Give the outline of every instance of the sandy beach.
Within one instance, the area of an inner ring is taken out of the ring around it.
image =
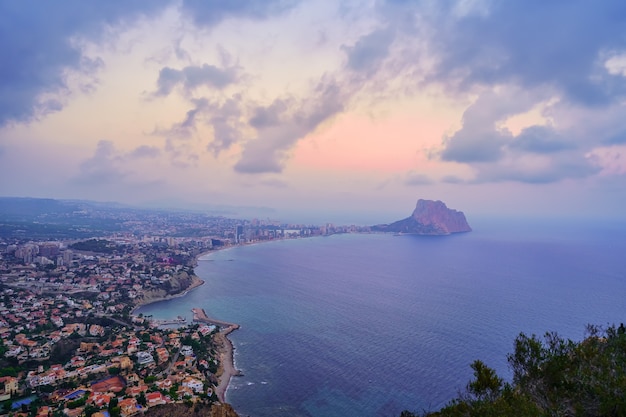
[[[208,317],[204,309],[198,308],[193,308],[193,321],[222,326],[222,330],[215,336],[215,340],[219,355],[219,367],[216,375],[219,382],[216,388],[216,394],[220,402],[225,402],[225,394],[232,377],[241,375],[241,372],[235,368],[234,361],[234,348],[231,341],[226,337],[233,331],[239,329],[239,324],[230,323]]]
[[[242,374],[235,368],[234,361],[234,348],[232,343],[227,336],[233,331],[239,329],[239,325],[208,317],[203,308],[193,308],[193,321],[218,325],[223,329],[215,335],[215,339],[219,356],[219,367],[216,376],[219,381],[215,391],[220,402],[225,403],[225,394],[231,378]],[[186,295],[190,291],[204,284],[204,281],[195,275],[192,275],[192,283],[186,290],[178,294],[155,298],[144,299],[136,304],[131,313],[134,314],[137,309],[143,306],[157,302],[182,297]],[[215,252],[236,247],[237,246],[229,246],[201,253],[196,256],[195,265],[197,265],[199,259]]]
[[[216,335],[216,340],[219,347],[218,350],[220,357],[220,365],[218,371],[218,376],[219,382],[216,388],[216,394],[220,402],[225,402],[225,394],[232,377],[242,375],[240,371],[235,368],[234,363],[234,348],[231,341],[228,339],[227,335],[240,327],[236,325],[224,329]]]

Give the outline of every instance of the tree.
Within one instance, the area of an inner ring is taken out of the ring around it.
[[[471,365],[471,367],[474,371],[474,380],[469,382],[466,390],[478,400],[482,401],[486,400],[491,401],[495,400],[500,394],[503,386],[503,380],[497,376],[496,371],[488,367],[481,360],[475,360]]]
[[[147,404],[147,400],[144,392],[141,392],[137,398],[137,403],[145,407]]]

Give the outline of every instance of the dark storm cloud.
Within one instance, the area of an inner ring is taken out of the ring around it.
[[[598,3],[591,3],[585,0],[560,1],[526,0],[518,1],[487,2],[486,10],[455,17],[450,2],[437,3],[439,9],[432,22],[433,34],[430,38],[431,47],[439,59],[434,71],[429,78],[464,89],[476,85],[490,85],[502,83],[515,83],[522,86],[531,87],[546,85],[556,87],[570,99],[586,105],[606,104],[623,95],[626,91],[625,78],[618,75],[610,75],[603,66],[603,54],[626,49],[626,37],[623,32],[626,22],[626,2],[619,0],[609,0]]]
[[[2,1],[0,5],[0,127],[11,121],[24,122],[43,114],[60,110],[63,104],[57,100],[41,101],[39,98],[42,93],[58,93],[66,90],[65,72],[68,68],[79,71],[89,71],[90,66],[84,67],[85,63],[81,51],[70,43],[70,38],[74,36],[84,36],[96,41],[100,37],[105,25],[112,26],[131,22],[140,15],[153,13],[163,7],[165,1],[127,1],[115,0],[103,2],[72,0],[57,2],[25,1]]]
[[[231,18],[235,18],[264,19],[284,12],[292,8],[300,2],[296,0],[230,0],[226,1],[220,0],[183,0],[182,5],[182,10],[199,26],[213,27],[223,20]]]
[[[104,2],[89,0],[40,1],[38,0],[0,1],[0,128],[11,121],[27,122],[36,117],[62,109],[62,102],[54,99],[40,100],[42,93],[57,94],[67,92],[67,69],[85,73],[95,70],[87,64],[81,50],[70,41],[74,37],[83,37],[91,41],[98,41],[106,29],[131,26],[139,16],[150,16],[162,11],[174,2],[170,0],[141,1],[137,0],[109,0]],[[263,19],[290,9],[297,2],[272,0],[192,1],[187,0],[182,3],[182,10],[201,26],[214,26],[224,19],[236,17],[258,19]],[[158,91],[166,95],[177,82],[182,81],[189,90],[203,84],[221,88],[233,81],[234,74],[229,71],[206,65],[201,67],[188,67],[185,73],[165,72]],[[94,85],[84,85],[83,89],[93,89]],[[176,49],[180,56],[184,51]],[[177,81],[176,76],[183,78]]]

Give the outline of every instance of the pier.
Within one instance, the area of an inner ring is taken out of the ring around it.
[[[208,317],[204,309],[200,308],[192,308],[193,316],[193,321],[198,322],[217,325],[223,327],[232,328],[231,331],[239,328],[239,325],[237,324],[227,322]]]

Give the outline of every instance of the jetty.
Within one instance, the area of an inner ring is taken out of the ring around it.
[[[232,328],[231,331],[239,328],[238,324],[231,323],[224,321],[208,317],[204,309],[200,308],[192,308],[193,316],[193,322],[199,322],[208,324],[212,324],[228,328]]]

